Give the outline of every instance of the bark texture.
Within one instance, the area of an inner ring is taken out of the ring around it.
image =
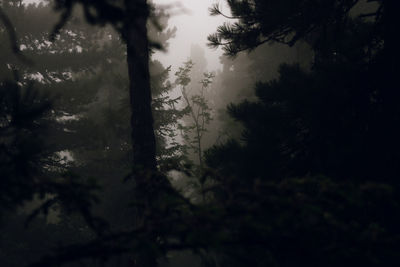
[[[156,147],[151,104],[152,100],[149,69],[149,43],[147,33],[147,21],[149,14],[149,8],[146,0],[125,0],[125,4],[128,14],[125,26],[125,38],[127,49],[127,59],[129,79],[130,80],[129,89],[130,94],[132,141],[134,173],[134,178],[136,186],[134,193],[136,199],[142,203],[141,207],[137,207],[136,213],[135,226],[140,228],[146,225],[146,214],[150,212],[151,202],[153,202],[151,190],[152,180],[151,178],[157,169],[156,158]],[[157,256],[151,245],[139,250],[135,254],[132,266],[143,267],[157,267]],[[149,229],[145,234],[147,242],[154,245],[157,244],[153,229]]]
[[[129,88],[130,92],[132,139],[133,153],[133,158],[135,167],[145,171],[151,171],[156,170],[156,151],[155,138],[153,126],[153,119],[151,107],[151,94],[149,68],[149,44],[147,34],[147,27],[146,25],[149,12],[146,0],[126,0],[126,5],[129,16],[126,27],[126,31],[127,59],[130,82]]]

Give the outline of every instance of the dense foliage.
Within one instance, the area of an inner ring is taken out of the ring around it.
[[[289,4],[284,1],[229,1],[233,16],[239,20],[233,26],[223,25],[210,39],[213,45],[222,45],[229,56],[244,50],[252,49],[264,42],[274,41],[293,45],[298,39],[308,42],[313,50],[314,58],[310,69],[305,69],[296,64],[280,66],[278,77],[270,81],[257,83],[255,89],[257,100],[243,101],[228,108],[230,115],[245,127],[240,142],[235,139],[207,150],[206,157],[211,174],[210,178],[215,184],[210,189],[214,194],[214,205],[219,204],[241,216],[230,225],[243,240],[242,244],[221,248],[221,261],[228,266],[259,265],[271,264],[275,266],[355,266],[391,266],[400,262],[394,250],[398,245],[398,198],[399,154],[398,129],[399,111],[392,101],[398,99],[398,93],[388,81],[395,81],[395,72],[391,64],[397,52],[391,53],[391,37],[382,26],[382,21],[391,21],[390,13],[387,9],[391,2],[387,1],[371,7],[364,3],[353,9],[358,1],[330,1],[331,5],[316,1],[296,1]],[[248,242],[253,245],[243,249],[244,242]],[[362,14],[365,8],[372,12]],[[213,9],[214,14],[219,13],[218,9]]]
[[[36,251],[36,257],[17,258],[13,260],[4,259],[7,266],[21,266],[48,253],[57,246],[83,242],[95,238],[91,228],[99,234],[110,227],[107,231],[116,231],[131,226],[134,215],[132,207],[133,199],[132,194],[133,186],[122,182],[132,171],[131,130],[129,126],[130,112],[125,52],[120,36],[109,28],[95,28],[85,24],[79,11],[75,12],[70,20],[59,33],[54,43],[47,40],[57,18],[49,4],[23,6],[19,1],[7,1],[1,6],[18,34],[18,42],[24,54],[34,64],[27,64],[10,50],[7,32],[2,32],[1,68],[2,78],[11,80],[2,82],[3,119],[1,144],[2,172],[2,187],[1,215],[11,216],[17,207],[26,215],[38,215],[40,211],[49,212],[52,222],[39,230],[59,236],[58,240],[51,242]],[[175,107],[176,100],[167,95],[172,88],[168,80],[169,68],[164,68],[160,62],[152,60],[150,66],[158,161],[161,167],[180,158],[180,145],[174,141],[174,124],[184,114]],[[18,231],[23,231],[24,216],[20,214],[14,219],[5,220],[5,229],[15,229],[11,227],[15,220],[20,228],[11,231],[6,238],[15,240],[17,246],[9,245],[5,253],[23,253],[18,247],[18,243],[28,245]],[[168,39],[174,35],[175,29],[170,29],[160,32],[160,28],[150,26],[149,35],[166,47]],[[160,13],[159,27],[166,30],[168,18]],[[20,81],[13,81],[12,69],[21,74]],[[35,227],[25,233],[37,235]],[[91,195],[93,189],[97,189],[95,195]],[[101,204],[95,204],[96,199]]]
[[[398,89],[393,85],[398,76],[398,52],[394,45],[395,2],[390,0],[374,1],[287,1],[228,0],[233,24],[224,24],[209,38],[212,46],[223,46],[228,56],[238,56],[234,61],[222,57],[223,70],[215,74],[204,73],[206,62],[200,56],[194,64],[189,61],[177,71],[175,85],[168,81],[170,68],[148,58],[155,46],[148,42],[147,36],[163,47],[176,30],[161,31],[169,24],[163,13],[149,8],[146,1],[97,1],[75,0],[53,2],[62,15],[60,19],[47,4],[24,6],[19,0],[0,1],[0,216],[2,230],[0,236],[0,266],[55,266],[68,264],[72,266],[155,266],[168,256],[172,264],[180,256],[172,251],[189,250],[201,256],[204,264],[211,266],[398,266],[400,260],[397,252],[400,238],[398,163],[400,159]],[[197,179],[201,186],[187,186],[181,193],[171,185],[177,178],[176,170],[186,172],[179,179]],[[199,171],[189,172],[185,163],[195,153]],[[160,20],[147,29],[146,19],[150,11]],[[180,86],[182,96],[170,97],[174,85]],[[225,15],[215,5],[211,10],[212,15]],[[265,46],[265,43],[277,43],[293,47]],[[244,55],[239,52],[252,50],[254,54]],[[79,3],[83,9],[72,11]],[[221,111],[230,102],[227,112]],[[85,19],[93,26],[82,24]]]

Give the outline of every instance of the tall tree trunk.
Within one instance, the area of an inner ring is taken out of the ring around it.
[[[156,170],[156,153],[155,136],[153,126],[153,120],[151,106],[151,94],[149,68],[149,49],[146,24],[149,12],[146,0],[125,0],[126,6],[129,16],[126,26],[126,30],[127,60],[130,83],[129,88],[130,93],[132,140],[133,152],[133,162],[136,167],[144,171],[152,171]]]
[[[382,130],[383,134],[382,139],[382,147],[390,153],[386,153],[387,157],[384,159],[388,167],[384,171],[389,173],[385,174],[389,177],[397,177],[400,172],[400,168],[398,161],[400,158],[400,109],[399,105],[400,101],[399,70],[398,66],[400,62],[400,50],[398,46],[398,28],[397,24],[399,20],[398,14],[400,7],[400,0],[383,0],[383,35],[384,39],[383,62],[382,68],[383,72],[381,79],[381,85],[383,88],[383,101],[385,113],[384,123]],[[400,186],[398,179],[396,179],[396,183]],[[392,148],[388,150],[387,148]]]
[[[133,223],[138,228],[143,227],[146,223],[145,214],[149,212],[155,197],[150,191],[152,184],[152,178],[157,168],[156,159],[156,148],[151,105],[152,98],[151,93],[149,69],[149,45],[147,33],[147,21],[149,14],[149,8],[146,0],[125,0],[128,17],[125,26],[125,38],[127,49],[127,59],[129,79],[130,83],[129,85],[131,112],[131,120],[133,159],[135,187],[134,198],[142,204],[137,206],[136,211],[136,217]],[[136,251],[133,266],[142,267],[157,267],[157,262],[156,254],[152,245]],[[154,233],[154,229],[150,229],[145,234],[145,238],[148,243],[156,244],[156,237]]]

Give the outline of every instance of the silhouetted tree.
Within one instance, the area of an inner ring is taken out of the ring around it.
[[[205,98],[205,91],[212,82],[214,74],[210,73],[204,73],[204,78],[200,81],[201,85],[200,91],[198,94],[191,92],[190,96],[188,92],[190,89],[188,86],[191,80],[190,76],[190,72],[193,66],[192,60],[184,63],[184,67],[180,67],[175,75],[177,78],[175,82],[177,85],[181,87],[181,91],[188,115],[190,117],[190,121],[189,125],[182,126],[180,130],[183,132],[183,137],[186,142],[188,147],[197,155],[198,163],[201,171],[203,167],[202,154],[202,139],[204,134],[207,130],[207,126],[211,120],[211,110]],[[190,138],[192,134],[194,138]]]
[[[147,35],[147,20],[150,14],[150,10],[146,0],[124,1],[117,2],[105,0],[97,1],[74,0],[64,1],[55,0],[56,5],[55,8],[61,12],[61,18],[59,22],[55,27],[54,34],[59,32],[71,16],[73,7],[80,2],[83,6],[85,17],[89,23],[101,25],[111,24],[121,36],[126,44],[127,50],[127,59],[130,82],[130,97],[132,112],[131,124],[132,128],[132,142],[135,165],[144,170],[156,171],[156,149],[153,125],[153,119],[151,111],[151,99],[150,80],[148,64],[149,60],[149,51],[150,47]]]
[[[222,46],[227,55],[236,55],[239,51],[251,50],[264,43],[271,42],[277,42],[287,44],[291,46],[295,44],[298,40],[304,39],[310,42],[314,49],[321,45],[325,45],[327,34],[338,33],[343,30],[350,12],[361,1],[357,0],[299,1],[279,1],[271,0],[267,1],[257,0],[244,1],[238,0],[227,0],[232,15],[225,15],[216,3],[210,10],[211,15],[221,15],[237,20],[233,23],[226,23],[218,28],[218,32],[209,36],[210,46]],[[380,17],[382,11],[379,7],[376,13],[371,13],[371,16]],[[382,3],[382,1],[367,1],[370,2]]]
[[[214,194],[214,207],[219,206],[232,221],[226,225],[243,244],[218,247],[220,265],[235,266],[271,264],[277,266],[352,266],[357,265],[374,266],[398,264],[399,260],[395,252],[398,243],[388,236],[399,236],[398,216],[383,215],[397,213],[399,168],[394,162],[399,160],[398,126],[398,110],[388,96],[398,100],[397,94],[387,80],[393,81],[393,76],[383,62],[390,62],[381,25],[390,2],[379,1],[370,14],[359,15],[354,8],[358,1],[295,1],[290,4],[277,1],[228,1],[234,17],[239,17],[237,23],[230,27],[226,25],[210,38],[214,45],[224,45],[224,38],[227,42],[225,47],[228,54],[235,55],[238,51],[252,49],[262,43],[271,41],[292,44],[301,39],[311,44],[315,56],[311,69],[305,70],[296,65],[281,65],[278,79],[256,84],[257,101],[246,101],[229,107],[229,113],[244,126],[241,142],[231,140],[222,145],[216,146],[206,152],[206,160],[215,184],[208,189]]]
[[[81,209],[89,220],[89,207],[92,203],[91,189],[95,187],[74,180],[61,163],[62,158],[56,154],[60,148],[48,141],[53,132],[49,127],[49,123],[54,117],[55,112],[51,112],[50,94],[37,83],[33,86],[36,72],[40,67],[36,68],[32,65],[20,60],[20,56],[15,57],[15,53],[10,48],[9,44],[13,42],[23,45],[23,40],[31,47],[24,46],[29,50],[44,52],[46,48],[40,49],[39,44],[43,44],[44,36],[43,28],[37,30],[34,43],[28,43],[29,38],[34,38],[26,28],[21,27],[20,23],[13,24],[12,30],[17,30],[21,34],[18,39],[13,40],[7,37],[4,27],[0,37],[4,46],[0,54],[2,61],[0,68],[2,76],[3,96],[5,112],[4,133],[11,137],[3,139],[6,151],[13,149],[14,153],[5,152],[9,157],[4,159],[4,165],[1,171],[5,171],[3,179],[13,181],[16,187],[3,187],[15,192],[22,190],[26,196],[22,196],[13,200],[20,206],[38,195],[44,202],[41,210],[47,211],[54,204],[76,205],[77,201],[81,201]],[[18,1],[5,1],[0,5],[10,22],[14,22],[16,17],[31,14],[23,18],[28,21],[38,14],[33,6],[26,8]],[[52,77],[51,73],[43,71],[42,79],[52,82],[58,77]],[[74,186],[77,190],[73,202],[71,196],[67,191]],[[20,174],[9,172],[9,168],[16,168]],[[20,166],[14,165],[9,162],[19,162]],[[12,82],[13,74],[19,73]],[[18,126],[17,121],[26,121]],[[55,196],[45,200],[51,194]],[[19,145],[23,145],[24,149],[18,148]],[[77,193],[82,188],[88,189]],[[65,74],[57,73],[61,77]],[[52,60],[48,58],[43,61]],[[78,199],[82,197],[87,200]],[[70,180],[70,184],[65,182]],[[75,206],[78,210],[79,205]],[[23,167],[25,163],[27,168]]]
[[[71,18],[67,25],[57,30],[58,34],[54,43],[46,41],[51,25],[57,21],[57,16],[52,13],[49,5],[25,6],[11,4],[6,11],[16,23],[16,31],[19,37],[19,43],[23,45],[24,52],[30,56],[36,64],[32,66],[27,66],[14,59],[8,49],[1,53],[5,60],[2,66],[6,70],[11,66],[20,69],[24,74],[40,80],[39,86],[42,91],[50,91],[61,96],[54,104],[46,122],[51,122],[50,133],[45,143],[52,144],[50,155],[56,158],[56,152],[65,151],[72,153],[74,163],[68,163],[60,157],[56,159],[62,164],[55,166],[48,162],[47,170],[53,173],[62,173],[61,169],[73,169],[86,177],[104,177],[110,174],[118,183],[126,169],[119,170],[119,166],[128,165],[129,169],[133,165],[124,161],[133,158],[125,155],[132,153],[128,146],[132,143],[125,135],[129,130],[129,118],[126,122],[124,116],[118,116],[118,112],[129,113],[129,102],[127,94],[119,92],[108,99],[110,110],[103,110],[95,106],[99,104],[98,98],[110,96],[114,87],[126,88],[122,81],[128,80],[126,75],[121,76],[118,72],[126,73],[124,61],[124,49],[120,43],[120,39],[110,29],[96,30],[78,23],[79,15]],[[166,81],[168,73],[159,62],[152,62],[154,77],[152,81],[155,100],[154,107],[159,116],[164,115],[164,104],[172,105],[176,101],[165,95],[172,88]],[[177,152],[166,150],[165,134],[171,134],[170,123],[174,122],[180,111],[174,109],[169,111],[169,115],[159,119],[158,125],[160,145],[160,157],[174,157]],[[173,29],[164,34],[157,33],[161,30],[162,25],[158,25],[149,33],[156,36],[156,40],[164,43],[174,33]],[[84,200],[74,208],[70,206],[70,210],[74,212],[82,208],[90,209],[91,204]],[[46,202],[42,209],[47,212],[50,205],[58,202],[59,198],[55,197],[52,202]],[[113,161],[114,165],[107,161],[117,154],[120,158]],[[53,18],[47,23],[40,23],[40,18]],[[103,121],[103,115],[107,127],[101,129],[99,121]],[[119,100],[128,103],[120,108],[111,107],[120,105]],[[94,129],[99,129],[103,136],[94,135]],[[129,199],[121,203],[119,204],[129,206]],[[70,185],[80,189],[74,180]],[[95,156],[97,166],[91,163]],[[89,186],[86,192],[82,187],[82,193],[89,193]],[[103,165],[99,168],[101,162],[105,163],[109,169]],[[76,195],[75,201],[83,200]],[[127,221],[126,225],[132,226],[132,222]],[[7,36],[2,35],[3,39],[7,41]],[[105,170],[111,171],[112,167],[114,171],[104,173]],[[114,163],[122,159],[119,165]],[[29,26],[23,27],[27,21]],[[30,27],[36,30],[31,32]],[[151,257],[151,262],[156,259]],[[122,136],[121,140],[115,141]],[[141,223],[139,218],[136,222]],[[108,71],[115,68],[113,72]],[[24,21],[19,20],[23,17]]]

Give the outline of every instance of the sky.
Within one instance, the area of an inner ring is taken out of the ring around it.
[[[218,70],[221,66],[219,62],[219,58],[222,54],[221,49],[211,49],[207,47],[207,36],[216,31],[217,27],[227,20],[222,17],[223,16],[213,17],[209,16],[208,8],[211,7],[213,3],[219,3],[226,12],[228,9],[224,4],[224,0],[183,0],[179,1],[173,0],[155,0],[155,3],[162,5],[171,5],[175,7],[173,10],[179,9],[179,6],[183,6],[186,11],[171,15],[169,23],[170,27],[177,26],[178,31],[175,38],[171,40],[168,53],[158,53],[157,56],[164,65],[172,65],[173,70],[176,69],[176,65],[180,66],[183,62],[187,60],[190,54],[190,50],[191,44],[200,44],[205,50],[206,57],[208,62],[208,71]]]

